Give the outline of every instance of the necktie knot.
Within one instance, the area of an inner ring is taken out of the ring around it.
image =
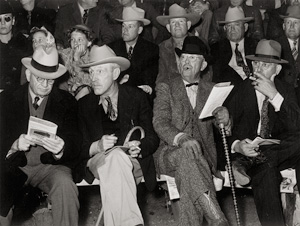
[[[85,25],[88,17],[88,9],[85,9],[84,12],[82,19],[83,19],[83,22]]]
[[[39,107],[38,102],[40,99],[37,95],[34,99],[33,106],[35,110]]]
[[[197,86],[198,86],[199,83],[197,82],[193,83],[186,84],[186,87]]]
[[[129,48],[128,55],[128,59],[131,60],[132,56],[133,48],[131,45]]]
[[[297,41],[296,39],[293,43],[292,53],[294,60],[296,60],[298,56],[298,50]]]

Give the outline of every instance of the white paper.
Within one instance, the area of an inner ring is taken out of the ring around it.
[[[199,117],[199,119],[207,118],[212,116],[212,113],[217,107],[222,106],[222,105],[234,86],[229,84],[231,83],[229,82],[225,82],[223,83],[219,83],[214,86],[209,96],[201,113]]]
[[[30,116],[27,134],[33,137],[35,137],[41,139],[45,137],[51,138],[55,138],[58,126],[55,123],[42,119],[32,116]],[[42,145],[42,144],[37,143],[37,144]]]
[[[276,144],[280,144],[280,140],[276,139],[264,139],[260,137],[256,137],[251,143],[251,144],[258,145],[267,145]]]
[[[171,201],[172,200],[179,199],[180,197],[177,187],[176,182],[175,184],[175,179],[174,177],[166,176],[165,176],[167,181],[167,185],[169,193],[169,197]]]

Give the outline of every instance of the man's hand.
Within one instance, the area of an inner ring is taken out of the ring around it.
[[[108,149],[112,148],[114,146],[118,139],[114,134],[110,134],[112,135],[103,135],[101,139],[98,142],[99,152],[104,152]]]
[[[259,155],[260,154],[256,151],[260,148],[258,147],[260,146],[251,144],[252,140],[251,140],[247,138],[241,141],[238,141],[234,146],[234,151],[238,153],[242,154],[249,157],[255,157]]]
[[[221,107],[217,107],[212,113],[212,114],[215,118],[215,121],[217,125],[224,124],[222,125],[227,126],[229,123],[229,113],[226,107],[220,106]]]
[[[187,155],[189,159],[199,159],[200,157],[201,148],[199,142],[190,136],[186,134],[182,134],[178,139],[178,143],[179,145],[186,154]]]
[[[141,151],[141,148],[138,146],[142,143],[140,141],[132,140],[134,141],[130,141],[125,144],[126,147],[130,147],[129,148],[128,152],[130,156],[134,158],[138,157]]]
[[[21,151],[28,151],[30,147],[31,146],[35,146],[36,144],[32,138],[31,136],[25,134],[21,134],[19,138],[15,141],[13,145],[13,149]]]
[[[252,84],[256,90],[257,90],[263,94],[268,97],[272,100],[278,92],[275,86],[274,79],[275,78],[271,79],[265,77],[265,76],[258,72],[255,72],[255,77],[250,77],[250,78],[252,81],[253,79]]]
[[[59,154],[63,149],[65,144],[64,140],[62,139],[58,136],[54,137],[56,138],[48,138],[46,137],[41,139],[42,144],[43,143],[42,147],[43,147],[47,150],[51,152],[55,155]]]
[[[137,87],[142,89],[142,90],[150,95],[152,94],[152,88],[148,85],[141,85]]]

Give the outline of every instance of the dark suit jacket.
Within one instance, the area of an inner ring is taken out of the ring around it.
[[[149,190],[153,190],[156,185],[156,176],[153,157],[152,155],[157,149],[159,140],[152,126],[152,110],[145,96],[144,92],[137,88],[123,85],[119,85],[118,104],[118,116],[120,124],[120,136],[118,137],[118,141],[116,145],[123,145],[125,139],[129,130],[135,126],[141,126],[145,131],[145,138],[141,142],[141,149],[142,159],[138,159],[141,165],[146,185]],[[89,152],[90,147],[93,142],[99,140],[103,136],[102,117],[107,117],[102,115],[102,105],[98,105],[100,96],[97,96],[93,93],[91,93],[79,100],[79,123],[83,138],[83,146],[81,156],[82,161],[77,170],[77,180],[79,181],[84,178],[88,181],[92,181],[86,167],[87,162],[90,157]],[[139,140],[139,135],[134,133],[131,140],[135,139]]]
[[[0,144],[0,171],[1,193],[0,197],[1,207],[0,215],[6,215],[12,205],[13,205],[15,196],[22,187],[27,177],[17,166],[24,166],[27,164],[27,160],[23,151],[19,151],[14,154],[7,160],[5,158],[11,146],[14,142],[22,134],[26,134],[27,132],[29,117],[30,116],[28,98],[28,83],[15,91],[5,90],[0,96],[0,103],[1,107],[0,118],[0,133],[1,137]],[[43,118],[52,122],[58,125],[57,135],[63,139],[65,143],[63,157],[59,160],[55,160],[51,152],[46,152],[40,155],[41,163],[48,164],[61,164],[73,168],[78,158],[81,139],[77,125],[77,102],[70,94],[54,87],[49,96]]]
[[[227,64],[230,62],[232,56],[232,52],[230,42],[227,38],[220,40],[219,42],[214,44],[211,48],[211,52],[215,59],[215,63],[213,65],[213,77],[212,81],[217,83],[220,82],[230,81],[232,84],[236,85],[242,82],[243,81],[239,74],[232,68]],[[253,39],[249,38],[245,38],[244,41],[245,56],[254,54],[256,49],[257,41]],[[251,61],[246,59],[248,65],[250,69],[251,72],[252,70],[252,66]]]
[[[257,130],[260,117],[255,90],[251,84],[251,80],[247,79],[242,83],[241,83],[233,98],[229,103],[225,104],[231,114],[233,121],[232,136],[228,137],[229,147],[236,140],[242,140],[246,138],[253,140],[257,135]],[[291,137],[294,133],[300,129],[300,110],[297,104],[294,91],[288,84],[284,83],[277,79],[275,79],[275,85],[278,91],[284,98],[281,108],[279,112],[275,112],[274,108],[270,103],[268,114],[270,122],[270,129],[272,138],[281,140],[282,142]]]
[[[77,1],[73,1],[75,2],[66,5],[60,8],[57,14],[56,21],[55,33],[54,34],[57,44],[62,44],[65,48],[70,46],[69,45],[65,32],[72,27],[78,24],[83,24],[82,18],[79,7]],[[97,6],[89,10],[87,22],[87,26],[91,28],[95,34],[98,39],[97,41],[97,45],[106,44],[113,40],[113,35],[112,31],[108,25],[104,12],[99,6]]]
[[[129,74],[129,79],[126,84],[131,86],[148,85],[152,88],[154,93],[156,77],[157,77],[158,71],[159,49],[157,45],[146,40],[139,36],[133,51],[130,68],[122,72],[119,78],[119,81],[125,74]],[[127,58],[128,56],[125,42],[121,39],[116,41],[109,44],[109,46],[113,49],[117,56],[121,56]]]

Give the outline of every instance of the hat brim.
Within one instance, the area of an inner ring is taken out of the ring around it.
[[[218,21],[218,25],[219,23],[220,25],[229,23],[234,22],[240,22],[238,21],[247,22],[251,21],[255,18],[251,17],[245,17],[245,18],[237,20],[223,21]]]
[[[249,55],[245,57],[247,58],[245,59],[248,59],[254,61],[261,61],[269,63],[273,63],[284,64],[288,63],[288,61],[282,59],[278,60],[273,58],[265,57],[260,57],[253,55]]]
[[[145,26],[150,24],[151,23],[150,20],[146,19],[142,19],[141,18],[137,19],[132,19],[128,20],[118,19],[114,19],[120,22],[124,22],[135,21],[141,21],[144,25]]]
[[[169,24],[169,20],[173,18],[185,18],[189,21],[191,21],[191,25],[194,25],[199,22],[201,16],[200,15],[195,13],[191,13],[191,14],[178,15],[174,16],[159,16],[156,18],[157,22],[163,26],[167,26],[165,25]]]
[[[287,18],[291,18],[300,19],[300,15],[296,16],[292,15],[281,15],[279,16],[283,19]]]
[[[28,69],[35,75],[42,78],[49,79],[55,79],[61,76],[66,73],[67,70],[66,67],[61,64],[59,64],[58,70],[55,72],[53,72],[51,73],[38,70],[31,65],[31,62],[32,58],[28,57],[27,58],[23,58],[21,61],[24,66]]]
[[[110,57],[102,60],[91,62],[87,64],[78,65],[81,66],[79,67],[85,68],[98,65],[110,63],[115,63],[119,65],[122,72],[130,67],[130,61],[128,59],[121,57]]]

